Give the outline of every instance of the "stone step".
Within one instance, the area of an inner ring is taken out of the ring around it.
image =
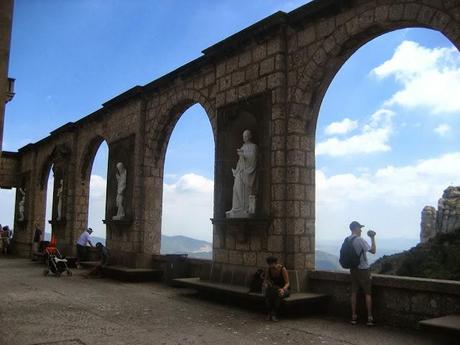
[[[419,321],[419,325],[423,328],[432,330],[447,331],[458,333],[460,334],[460,314],[452,314],[454,315],[449,315],[441,317],[435,318]]]
[[[123,266],[117,266],[109,266],[103,267],[103,273],[106,277],[116,279],[121,281],[130,282],[137,282],[158,281],[162,279],[163,271],[158,269],[140,268],[131,268]]]
[[[100,261],[82,261],[78,264],[83,268],[87,269],[91,269],[95,267],[100,264]]]
[[[174,282],[183,286],[190,287],[199,290],[213,292],[221,292],[225,294],[242,297],[255,300],[263,301],[264,297],[262,293],[255,293],[249,292],[249,288],[241,286],[230,284],[218,283],[202,280],[199,278],[179,278],[174,280]],[[329,295],[316,293],[302,292],[296,292],[298,293],[293,293],[288,297],[283,299],[282,303],[286,305],[314,302],[321,302],[326,301],[329,297]]]

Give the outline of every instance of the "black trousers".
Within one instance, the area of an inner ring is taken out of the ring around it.
[[[280,287],[268,287],[265,291],[265,300],[267,311],[274,314],[277,314],[279,310],[281,304],[281,300],[289,296],[290,292],[288,289],[283,296],[280,296],[278,291]]]
[[[77,251],[77,258],[78,262],[84,261],[86,257],[86,247],[78,244],[76,245]]]

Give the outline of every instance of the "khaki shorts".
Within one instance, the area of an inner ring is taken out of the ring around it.
[[[353,294],[358,292],[359,288],[362,288],[365,294],[371,294],[371,278],[370,269],[350,269],[350,271],[352,282],[352,290]]]

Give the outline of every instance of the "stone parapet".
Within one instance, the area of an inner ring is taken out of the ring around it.
[[[417,327],[417,322],[426,319],[460,312],[460,282],[419,278],[390,276],[386,275],[372,275],[372,292],[375,318],[379,322],[396,326],[407,327]],[[348,272],[335,272],[315,271],[308,273],[308,286],[312,291],[330,294],[332,296],[327,309],[330,313],[342,316],[349,316],[350,308],[351,278]],[[363,295],[358,302],[361,315],[366,315]]]

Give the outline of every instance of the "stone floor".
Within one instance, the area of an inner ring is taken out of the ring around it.
[[[365,345],[380,344],[416,344],[423,345],[446,344],[447,342],[420,332],[383,327],[367,328],[361,325],[351,326],[344,320],[315,316],[285,319],[277,323],[267,322],[261,313],[199,299],[191,290],[171,288],[158,283],[147,283],[131,284],[101,279],[85,279],[80,271],[74,270],[74,276],[57,278],[53,276],[44,277],[42,273],[44,266],[24,259],[15,259],[0,257],[0,345],[26,345],[49,344],[69,345],[94,344],[140,344],[183,344],[233,344],[361,344]]]

